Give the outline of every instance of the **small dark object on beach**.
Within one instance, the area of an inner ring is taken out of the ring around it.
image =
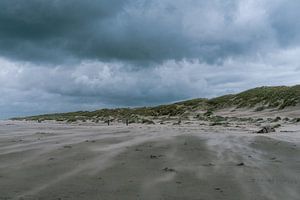
[[[167,167],[163,169],[164,171],[169,172],[175,172],[175,169],[169,168]]]
[[[143,151],[140,149],[136,148],[135,151]]]
[[[223,193],[223,190],[221,188],[217,187],[216,189],[215,187],[215,190],[220,192]]]
[[[267,127],[264,127],[260,130],[256,133],[268,133],[275,132],[275,129],[274,128],[270,126],[265,126]]]
[[[236,165],[238,166],[242,166],[246,165],[242,162],[238,164]]]
[[[204,164],[203,166],[209,167],[212,166],[216,166],[212,163],[207,163],[209,164]]]
[[[153,159],[157,159],[158,157],[154,155],[150,155],[150,158]]]

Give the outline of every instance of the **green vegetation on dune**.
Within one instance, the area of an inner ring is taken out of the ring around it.
[[[256,110],[259,111],[263,110],[267,108],[274,108],[283,109],[290,106],[296,106],[300,101],[300,85],[290,87],[285,86],[271,87],[262,87],[251,89],[241,93],[234,95],[228,95],[212,99],[208,103],[214,108],[222,108],[227,107],[234,106],[238,108],[250,108],[257,107]]]
[[[65,113],[50,114],[20,118],[13,118],[16,120],[32,120],[41,121],[48,120],[65,121],[70,122],[91,120],[91,121],[95,122],[111,120],[122,120],[127,119],[130,123],[137,122],[145,123],[144,122],[150,123],[146,117],[152,117],[152,118],[165,116],[168,117],[183,117],[197,111],[205,111],[207,116],[212,115],[213,111],[219,109],[232,107],[236,109],[241,108],[251,108],[258,112],[268,108],[277,109],[283,109],[287,107],[294,106],[300,103],[300,85],[290,87],[285,86],[271,87],[262,87],[251,89],[235,95],[227,95],[211,99],[202,99],[204,98],[188,100],[167,105],[163,105],[152,107],[128,108],[104,109],[88,112],[90,111],[84,111]]]

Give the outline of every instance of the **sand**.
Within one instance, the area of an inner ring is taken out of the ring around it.
[[[196,124],[188,124],[176,126],[170,125],[143,125],[135,124],[128,126],[121,124],[114,124],[108,127],[103,124],[94,125],[90,124],[72,124],[48,122],[41,123],[8,121],[1,121],[0,126],[0,200],[19,199],[27,200],[40,199],[63,200],[67,199],[102,200],[177,200],[271,200],[300,200],[300,126],[292,125],[281,128],[281,132],[266,134],[255,134],[252,127],[213,127]]]

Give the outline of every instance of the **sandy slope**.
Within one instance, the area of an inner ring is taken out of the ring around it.
[[[298,200],[300,196],[300,131],[300,127],[294,126],[286,127],[290,132],[275,133],[268,135],[261,135],[253,134],[251,129],[242,129],[223,127],[213,127],[194,125],[173,126],[169,125],[132,125],[128,127],[120,124],[108,127],[103,125],[75,125],[48,123],[15,122],[4,121],[0,123],[0,199],[75,199],[102,200],[167,199],[174,200],[178,199],[213,200],[219,199],[238,200],[244,199],[248,200]]]

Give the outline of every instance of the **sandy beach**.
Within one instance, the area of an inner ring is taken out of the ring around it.
[[[29,122],[1,121],[0,126],[0,200],[19,199],[27,200],[40,199],[54,199],[58,200],[71,199],[107,200],[160,199],[227,200],[280,200],[284,199],[293,200],[300,199],[300,127],[287,127],[279,132],[261,135],[255,133],[250,129],[219,128],[195,125],[145,125],[135,124],[128,126],[121,124],[115,124],[111,126],[84,124],[74,124],[47,122],[41,123]]]

